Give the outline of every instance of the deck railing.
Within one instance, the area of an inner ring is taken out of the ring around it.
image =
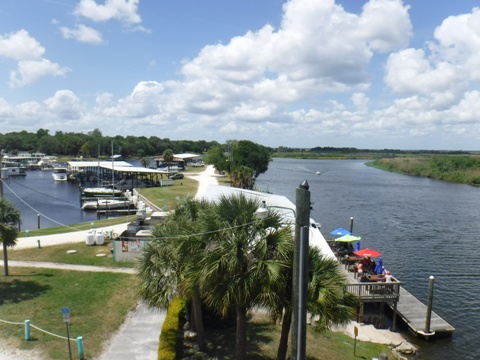
[[[388,301],[397,302],[399,298],[400,294],[400,282],[362,282],[364,283],[350,284],[345,286],[345,290],[350,293],[354,294],[360,301],[369,302],[383,302]]]

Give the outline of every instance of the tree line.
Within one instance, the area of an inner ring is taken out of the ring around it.
[[[41,152],[51,155],[70,157],[82,156],[86,158],[95,158],[99,156],[111,156],[113,142],[114,146],[114,152],[125,158],[141,158],[151,156],[157,156],[163,154],[165,150],[170,149],[175,153],[184,153],[189,152],[200,154],[207,152],[212,146],[219,145],[219,142],[200,140],[196,141],[188,140],[172,140],[168,138],[137,136],[103,136],[99,128],[87,133],[80,133],[57,131],[52,136],[47,129],[40,129],[34,133],[25,131],[0,134],[0,149],[7,153],[15,154],[20,151],[35,152]]]

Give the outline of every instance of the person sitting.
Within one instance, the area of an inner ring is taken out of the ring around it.
[[[385,282],[392,282],[392,276],[390,272],[391,271],[386,271],[385,274]]]
[[[375,268],[375,264],[370,258],[367,254],[362,260],[361,262],[364,272],[368,272],[369,273],[373,272]]]

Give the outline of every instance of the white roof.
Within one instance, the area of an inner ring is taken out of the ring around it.
[[[225,196],[233,195],[243,193],[248,198],[252,198],[256,199],[260,202],[265,201],[267,206],[269,206],[283,216],[285,220],[293,225],[295,222],[295,206],[289,199],[284,196],[248,190],[217,185],[208,185],[203,196],[204,199],[210,201],[217,201],[222,195]],[[336,259],[335,255],[320,231],[319,225],[312,219],[310,219],[309,234],[309,244],[320,249],[322,254],[328,258]]]
[[[100,167],[106,169],[112,169],[112,166],[114,171],[123,172],[148,173],[151,174],[165,174],[172,173],[166,171],[148,168],[140,167],[133,167],[130,163],[123,161],[114,161],[112,165],[112,162],[112,161],[72,161],[68,162],[69,166],[78,168],[93,167]]]
[[[174,157],[183,159],[188,158],[195,158],[203,156],[201,155],[194,154],[188,153],[185,153],[181,154],[174,154]]]
[[[110,164],[110,169],[111,167],[112,161],[69,161],[68,164],[69,166],[78,168],[91,167],[99,167],[97,166],[104,167],[108,165],[106,164]],[[123,161],[118,161],[114,162],[116,164],[115,167],[125,167],[129,166],[132,167],[132,165],[127,162]]]

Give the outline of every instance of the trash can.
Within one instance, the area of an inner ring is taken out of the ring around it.
[[[94,245],[95,243],[95,231],[90,230],[87,234],[86,237],[86,245]]]
[[[105,237],[103,233],[100,232],[95,234],[95,241],[96,245],[103,245],[104,243],[104,239]]]

